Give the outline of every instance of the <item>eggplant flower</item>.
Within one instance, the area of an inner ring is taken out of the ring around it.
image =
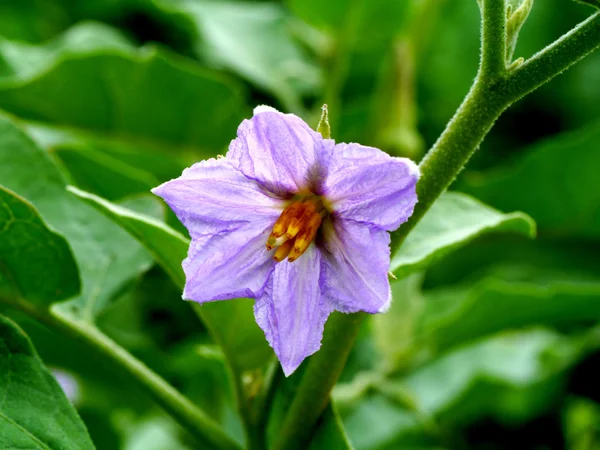
[[[379,313],[387,310],[391,300],[388,272],[390,261],[390,233],[409,218],[417,201],[415,187],[419,174],[417,166],[408,159],[392,157],[378,149],[357,144],[336,144],[332,139],[325,139],[295,115],[281,113],[269,107],[261,106],[255,109],[252,119],[242,121],[225,157],[202,161],[185,170],[181,176],[154,189],[154,193],[163,198],[188,230],[192,239],[187,258],[182,262],[186,278],[183,298],[201,303],[243,297],[255,298],[255,318],[275,352],[287,377],[294,372],[304,359],[320,348],[325,322],[332,311]]]

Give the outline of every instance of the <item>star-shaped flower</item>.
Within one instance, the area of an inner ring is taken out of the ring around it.
[[[314,131],[299,117],[262,106],[255,109],[253,118],[242,122],[225,158],[202,161],[185,170],[180,177],[165,183],[152,191],[165,200],[188,230],[192,238],[187,258],[183,262],[186,280],[183,298],[201,303],[243,297],[255,298],[255,318],[280,361],[286,375],[290,375],[304,359],[320,348],[324,325],[331,311],[379,313],[387,310],[391,300],[388,272],[390,262],[389,233],[410,217],[417,199],[415,189],[419,174],[417,166],[408,159],[392,157],[378,149],[357,144],[338,144]]]

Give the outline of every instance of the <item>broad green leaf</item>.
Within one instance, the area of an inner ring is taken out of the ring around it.
[[[52,303],[77,295],[80,289],[79,272],[70,248],[65,238],[48,228],[31,203],[0,186],[0,297],[10,303],[29,302],[45,308]]]
[[[507,274],[498,271],[495,276],[489,276],[474,284],[464,287],[442,289],[431,291],[426,294],[426,310],[421,328],[422,337],[435,348],[443,350],[499,331],[533,325],[557,325],[586,323],[600,320],[600,282],[569,278],[555,272],[550,272],[544,277],[538,280],[510,281]],[[521,274],[527,271],[523,268],[515,267]]]
[[[225,68],[237,73],[260,87],[273,93],[288,108],[297,109],[300,105],[300,94],[313,93],[320,83],[320,75],[316,64],[308,59],[300,45],[293,39],[289,29],[288,16],[280,5],[273,3],[250,3],[223,1],[219,2],[207,1],[185,1],[174,4],[164,1],[155,2],[169,11],[176,11],[187,16],[197,28],[196,53],[206,59],[212,66]]]
[[[53,154],[58,157],[67,168],[74,182],[81,188],[98,194],[110,200],[115,201],[132,194],[148,193],[154,187],[160,184],[154,176],[146,171],[122,162],[106,153],[87,146],[78,148],[73,146],[69,147],[60,147],[55,149]]]
[[[462,347],[435,360],[412,373],[402,380],[401,387],[411,393],[419,410],[429,415],[433,414],[438,416],[448,413],[448,419],[457,422],[461,420],[461,415],[470,415],[476,403],[490,412],[523,420],[531,412],[516,400],[519,396],[508,395],[510,390],[518,390],[537,387],[541,383],[562,373],[582,355],[584,341],[578,337],[569,338],[552,331],[541,329],[534,329],[528,331],[502,334],[493,338]],[[496,395],[478,395],[477,390],[494,389],[495,385]],[[524,396],[520,401],[531,402],[536,400]],[[552,401],[557,392],[551,398],[539,399],[545,403]]]
[[[0,35],[7,38],[12,39],[30,42],[40,42],[51,37],[69,25],[70,19],[64,10],[60,2],[56,2],[52,0],[21,0],[18,2],[6,2],[2,4],[0,18]]]
[[[269,348],[262,332],[255,323],[253,315],[252,301],[247,299],[236,299],[225,301],[208,303],[204,305],[194,305],[195,309],[201,316],[213,337],[222,348],[237,370],[244,370],[258,368],[265,364],[272,353]],[[120,225],[143,244],[178,286],[183,289],[185,279],[181,264],[187,255],[189,241],[184,237],[163,223],[146,216],[131,211],[113,204],[92,194],[70,187],[71,192],[99,210],[116,223]]]
[[[78,265],[82,284],[80,297],[59,306],[68,310],[81,319],[92,321],[95,315],[109,304],[114,295],[125,287],[130,280],[149,268],[153,260],[146,250],[124,231],[90,207],[67,192],[65,180],[48,155],[42,150],[8,118],[0,116],[0,179],[3,185],[30,201],[38,210],[46,223],[65,237],[69,243]]]
[[[244,109],[240,87],[204,69],[192,61],[152,47],[134,48],[120,33],[105,25],[85,23],[76,26],[61,36],[41,47],[7,41],[0,42],[0,59],[6,60],[6,65],[0,73],[0,107],[26,119],[122,137],[126,139],[149,140],[185,149],[193,148],[219,150],[229,142],[244,115]]]
[[[507,168],[496,170],[492,173],[471,176],[466,187],[471,193],[486,202],[501,209],[510,209],[517,208],[531,215],[536,221],[542,231],[555,234],[594,237],[600,236],[600,191],[597,187],[598,168],[600,164],[600,154],[597,150],[600,145],[600,121],[589,127],[547,139],[529,148],[521,159]]]
[[[401,377],[385,378],[380,374],[369,373],[373,380],[367,390],[360,386],[364,379],[358,379],[347,385],[339,385],[334,392],[335,399],[344,391],[359,390],[363,393],[343,410],[343,420],[352,441],[358,450],[423,448],[424,444],[439,441],[439,427],[453,429],[482,417],[492,417],[501,422],[514,426],[530,419],[546,409],[560,398],[567,370],[580,358],[585,350],[586,336],[567,337],[545,329],[532,329],[514,333],[509,333],[458,348],[435,359]]]
[[[457,192],[449,192],[440,197],[411,233],[392,259],[391,264],[391,271],[397,275],[404,276],[412,272],[425,268],[435,260],[462,246],[481,235],[492,232],[515,232],[530,237],[535,236],[535,224],[529,216],[520,212],[505,214],[491,208],[468,196]]]
[[[0,390],[2,397],[0,404],[0,449],[26,449],[47,450],[51,449],[72,450],[95,449],[83,423],[54,378],[42,363],[27,336],[11,321],[0,315]]]

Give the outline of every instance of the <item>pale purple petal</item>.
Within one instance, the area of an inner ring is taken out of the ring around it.
[[[343,218],[373,224],[388,230],[394,230],[409,218],[417,201],[415,188],[419,175],[418,167],[409,159],[390,156],[378,149],[357,144],[337,144],[334,149],[323,185],[323,194],[332,205],[335,214]]]
[[[289,197],[300,191],[309,189],[319,177],[319,170],[322,153],[331,151],[332,145],[326,144],[321,135],[313,130],[300,118],[292,114],[284,114],[267,107],[257,107],[251,120],[244,120],[238,129],[238,137],[231,142],[226,158],[246,176],[256,180],[264,187],[277,195]]]
[[[238,227],[245,222],[271,220],[273,224],[284,208],[284,202],[263,190],[257,182],[246,177],[224,159],[212,159],[200,162],[185,170],[180,177],[164,183],[151,191],[163,198],[186,227],[193,238],[221,232],[237,224]]]
[[[390,306],[391,297],[388,276],[390,261],[390,238],[388,232],[380,228],[368,224],[338,219],[333,222],[327,221],[323,226],[322,275],[322,289],[325,295],[334,305],[335,309],[347,313],[361,311],[372,313],[383,312]]]
[[[316,352],[320,348],[324,325],[332,309],[321,294],[319,283],[321,255],[313,244],[298,260],[291,263],[285,261],[278,263],[261,297],[257,298],[255,305],[255,316],[258,324],[264,331],[267,339],[277,356],[287,377],[294,372],[306,357]]]
[[[201,303],[209,301],[229,299],[239,297],[247,297],[252,298],[262,295],[266,283],[275,265],[271,253],[266,250],[265,244],[273,225],[272,221],[262,219],[263,221],[231,223],[228,229],[223,229],[220,233],[193,238],[188,252],[188,256],[183,262],[183,267],[186,277],[186,283],[183,295],[184,299],[196,301]]]

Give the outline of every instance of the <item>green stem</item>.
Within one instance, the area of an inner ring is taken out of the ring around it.
[[[482,0],[480,3],[482,19],[481,32],[482,39],[480,68],[479,75],[479,81],[488,82],[503,74],[505,70],[506,52],[506,7],[505,0]]]
[[[514,102],[552,79],[589,54],[600,47],[600,11],[594,14],[557,40],[542,50],[510,72],[503,82],[502,89],[509,102]]]
[[[350,314],[333,313],[326,325],[322,347],[310,360],[299,387],[285,418],[277,439],[273,446],[273,450],[291,450],[305,448],[316,423],[329,402],[329,395],[337,381],[344,367],[360,327],[366,316],[364,313]]]
[[[152,395],[159,404],[167,411],[201,443],[211,449],[228,450],[238,450],[242,448],[227,436],[217,423],[164,380],[145,365],[89,323],[72,318],[60,312],[57,308],[53,308],[50,313],[38,318],[52,326],[71,338],[83,341],[117,364],[123,370],[131,376]]]

